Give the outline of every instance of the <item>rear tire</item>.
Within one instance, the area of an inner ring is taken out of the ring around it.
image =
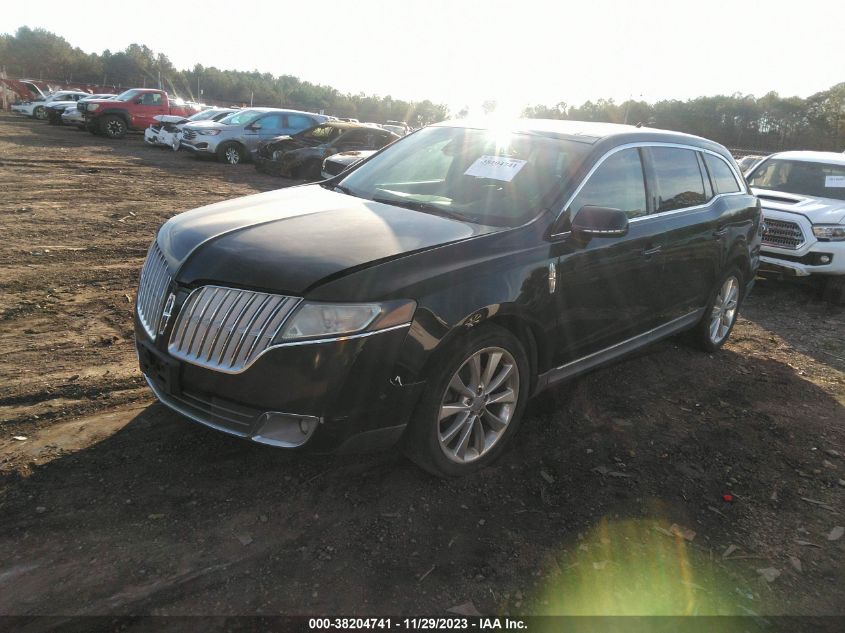
[[[744,287],[742,274],[737,267],[731,267],[722,275],[712,291],[703,317],[692,333],[695,343],[703,350],[709,352],[718,351],[728,339],[737,319],[743,298]]]
[[[105,115],[100,119],[99,126],[99,131],[105,136],[112,139],[122,139],[126,135],[127,129],[126,122],[120,117],[116,115]]]
[[[845,305],[845,275],[840,275],[838,276],[830,276],[825,281],[823,291],[823,296],[824,300],[833,305]]]
[[[404,439],[405,453],[419,466],[440,477],[456,477],[466,475],[487,466],[499,457],[516,431],[528,400],[531,384],[528,359],[521,342],[509,331],[494,325],[485,325],[470,333],[435,360],[428,374],[428,385],[415,410]]]
[[[232,165],[236,165],[244,162],[245,156],[243,148],[238,143],[228,142],[230,143],[225,143],[218,148],[217,153],[218,161],[224,163]]]

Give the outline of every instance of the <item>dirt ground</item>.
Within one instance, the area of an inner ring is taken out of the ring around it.
[[[627,613],[845,614],[845,541],[834,528],[845,524],[845,310],[825,305],[811,286],[759,281],[726,348],[715,356],[697,352],[677,338],[657,344],[634,358],[590,374],[533,402],[511,450],[493,467],[460,481],[437,481],[394,452],[352,457],[304,457],[250,444],[207,430],[156,404],[137,370],[131,325],[132,302],[142,259],[159,223],[191,207],[291,184],[256,172],[250,165],[231,167],[145,146],[140,137],[113,141],[0,113],[0,614],[244,614],[447,615],[447,609],[468,603],[484,614]]]

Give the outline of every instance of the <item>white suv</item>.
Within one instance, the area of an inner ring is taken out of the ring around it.
[[[837,303],[845,302],[845,155],[833,152],[791,151],[771,155],[747,173],[747,181],[761,202],[766,226],[763,237],[760,269],[796,276],[825,275],[827,297]]]

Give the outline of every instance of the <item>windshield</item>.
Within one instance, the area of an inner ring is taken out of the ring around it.
[[[115,100],[126,102],[132,100],[135,96],[139,95],[141,91],[134,89],[129,90],[125,91],[117,96]]]
[[[356,196],[493,226],[518,226],[538,215],[555,197],[589,150],[588,144],[528,134],[521,134],[489,130],[430,126],[395,143],[353,172],[339,183],[342,190]]]
[[[784,159],[770,159],[758,166],[748,178],[749,185],[756,188],[809,196],[845,200],[845,165]]]
[[[219,123],[233,125],[245,125],[250,123],[262,113],[261,111],[251,110],[243,110],[231,114],[228,116],[220,120]]]

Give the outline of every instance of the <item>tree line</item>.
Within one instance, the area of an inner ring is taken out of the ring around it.
[[[630,100],[618,104],[611,100],[588,101],[580,106],[570,106],[562,102],[552,107],[538,105],[524,109],[524,116],[529,117],[637,124],[686,132],[714,140],[730,148],[770,152],[794,149],[841,151],[845,149],[845,81],[806,98],[782,97],[773,91],[759,98],[740,94],[700,97],[686,101],[666,100],[651,104],[642,101]]]
[[[70,45],[65,39],[43,29],[23,26],[13,34],[0,34],[0,68],[12,76],[124,88],[135,87],[161,87],[184,98],[218,104],[288,107],[369,121],[405,120],[415,126],[440,121],[451,116],[447,106],[427,100],[416,102],[364,94],[345,94],[334,88],[301,80],[295,76],[221,69],[199,65],[187,70],[177,70],[165,55],[156,53],[144,45],[134,44],[119,52],[87,53]],[[842,151],[845,147],[845,81],[806,98],[780,96],[775,91],[759,97],[740,94],[699,97],[688,100],[666,100],[651,104],[643,101],[629,100],[622,103],[602,99],[575,106],[561,102],[553,106],[535,105],[524,109],[523,116],[533,117],[638,124],[690,133],[715,140],[730,148],[769,152],[790,149],[808,149]],[[485,112],[495,111],[496,103],[488,100],[482,107]],[[454,114],[466,115],[466,109]]]
[[[222,105],[247,105],[291,108],[384,123],[389,120],[405,121],[415,126],[440,121],[448,117],[449,112],[447,106],[426,100],[416,102],[365,94],[345,94],[332,87],[316,84],[288,75],[275,76],[269,73],[223,70],[198,64],[188,70],[177,70],[165,55],[157,54],[145,45],[131,44],[124,50],[116,52],[88,53],[72,46],[63,38],[43,29],[22,26],[13,34],[0,34],[0,66],[9,76],[70,84],[88,84],[119,89],[138,87],[161,87],[171,93],[186,99]]]

